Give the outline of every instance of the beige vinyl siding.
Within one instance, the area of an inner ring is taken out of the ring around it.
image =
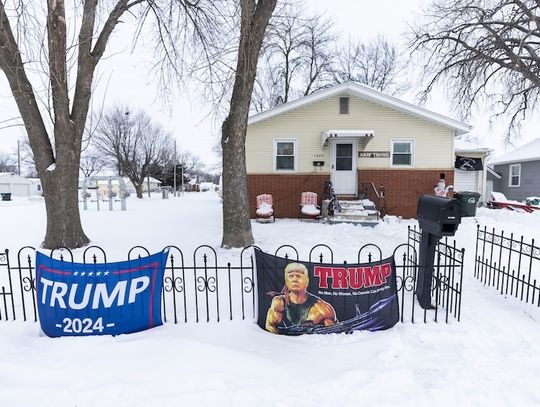
[[[247,172],[253,174],[264,174],[273,173],[273,139],[297,139],[298,164],[297,173],[309,173],[318,174],[330,172],[331,157],[329,144],[321,148],[321,132],[328,129],[341,130],[353,129],[360,130],[374,130],[375,137],[366,140],[360,139],[358,151],[391,151],[391,141],[401,139],[414,139],[414,169],[452,168],[454,160],[453,149],[453,131],[447,128],[393,109],[350,96],[349,115],[339,115],[339,95],[297,109],[248,126],[246,145],[246,158]],[[358,158],[359,169],[391,168],[391,158]],[[324,160],[324,167],[314,167],[312,162]]]

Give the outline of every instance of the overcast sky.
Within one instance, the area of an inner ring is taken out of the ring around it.
[[[187,149],[200,156],[201,160],[209,167],[218,166],[220,161],[213,149],[219,139],[219,125],[212,125],[209,115],[209,108],[204,105],[195,94],[180,93],[171,107],[165,106],[158,97],[154,79],[148,75],[148,61],[144,61],[137,55],[131,54],[130,49],[128,30],[121,25],[107,54],[112,56],[99,64],[100,80],[93,99],[94,110],[103,103],[106,107],[118,102],[128,103],[135,108],[144,109],[174,135],[179,149]],[[309,7],[325,13],[335,21],[336,28],[345,35],[360,39],[368,39],[380,33],[397,42],[401,41],[407,29],[407,23],[412,22],[426,0],[413,0],[393,2],[391,8],[385,3],[362,0],[308,0]],[[23,128],[1,128],[10,123],[5,120],[19,116],[4,76],[0,74],[0,150],[12,152],[16,147],[16,141],[23,135]],[[454,117],[450,110],[450,106],[440,94],[424,107]],[[477,134],[486,134],[490,132],[485,118],[468,122],[476,127]],[[530,140],[532,131],[526,127],[524,141]],[[496,135],[500,138],[501,128]]]

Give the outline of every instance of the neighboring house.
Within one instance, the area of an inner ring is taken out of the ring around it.
[[[149,189],[150,191],[151,192],[156,191],[160,189],[162,185],[162,182],[152,177],[146,177],[142,186],[142,191],[147,193]],[[133,192],[135,192],[135,188],[131,182],[128,178],[124,178],[126,182],[126,187],[129,191],[133,190]]]
[[[454,168],[454,192],[476,192],[480,194],[480,202],[486,202],[490,200],[487,190],[487,179],[488,167],[486,164],[486,160],[494,149],[480,147],[472,143],[460,140],[455,140],[455,154],[456,158]]]
[[[16,196],[27,197],[34,194],[34,188],[33,184],[30,180],[11,172],[2,172],[0,175],[0,193],[11,193],[12,196]]]
[[[186,191],[191,192],[199,192],[200,190],[200,185],[198,181],[198,177],[196,176],[192,178],[191,178],[185,186]]]
[[[255,115],[249,118],[246,142],[246,160],[249,200],[252,218],[255,214],[256,195],[264,193],[273,194],[275,211],[283,217],[296,217],[302,191],[318,192],[320,200],[326,182],[331,180],[337,196],[356,197],[366,188],[384,190],[387,213],[415,218],[418,198],[423,193],[431,194],[441,172],[446,172],[447,185],[454,182],[454,136],[470,132],[471,126],[384,94],[367,86],[353,83],[345,83],[319,91],[307,96]]]
[[[28,178],[28,180],[32,183],[31,190],[31,194],[29,195],[42,195],[43,193],[41,182],[42,181],[38,178]]]
[[[503,193],[509,200],[524,201],[526,197],[535,196],[540,196],[540,137],[508,153],[489,161],[488,165],[494,170],[488,174],[488,182],[492,183],[492,190]]]
[[[201,182],[200,185],[200,190],[201,192],[210,191],[215,191],[215,185],[211,182]]]

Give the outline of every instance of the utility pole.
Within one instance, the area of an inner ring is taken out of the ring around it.
[[[18,170],[18,174],[20,177],[21,173],[20,162],[21,161],[20,156],[20,143],[18,139],[17,142],[17,154]]]
[[[174,167],[173,186],[173,192],[174,190],[173,196],[175,197],[177,196],[176,187],[176,175],[177,163],[176,144],[176,139],[174,142]]]
[[[181,165],[181,195],[183,195],[184,189],[184,184],[183,167],[183,162]]]

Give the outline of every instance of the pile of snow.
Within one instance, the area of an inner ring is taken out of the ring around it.
[[[456,236],[457,247],[465,247],[465,260],[461,322],[400,324],[387,331],[317,336],[283,337],[263,331],[250,320],[170,324],[145,332],[115,337],[95,337],[50,339],[41,335],[38,324],[0,321],[0,362],[1,404],[7,406],[212,406],[287,406],[340,405],[415,406],[454,405],[525,406],[540,405],[537,377],[540,348],[539,312],[537,307],[503,296],[473,277],[477,225],[540,242],[540,212],[528,214],[479,208],[476,217],[463,219]],[[157,195],[141,200],[131,199],[127,211],[80,211],[84,229],[93,243],[106,249],[109,261],[125,259],[129,248],[141,244],[153,252],[174,243],[188,255],[199,245],[208,244],[216,249],[220,257],[236,257],[240,250],[220,250],[222,224],[220,199],[217,194],[186,194],[164,201]],[[368,243],[378,244],[387,256],[399,244],[407,241],[407,227],[417,225],[416,221],[389,217],[373,228],[345,224],[331,225],[286,219],[267,224],[252,223],[255,243],[265,251],[273,252],[283,244],[293,244],[304,259],[315,244],[324,243],[333,248],[335,261],[354,261],[359,248]],[[43,201],[16,200],[0,203],[1,228],[0,247],[15,251],[24,245],[39,246],[47,228]]]

